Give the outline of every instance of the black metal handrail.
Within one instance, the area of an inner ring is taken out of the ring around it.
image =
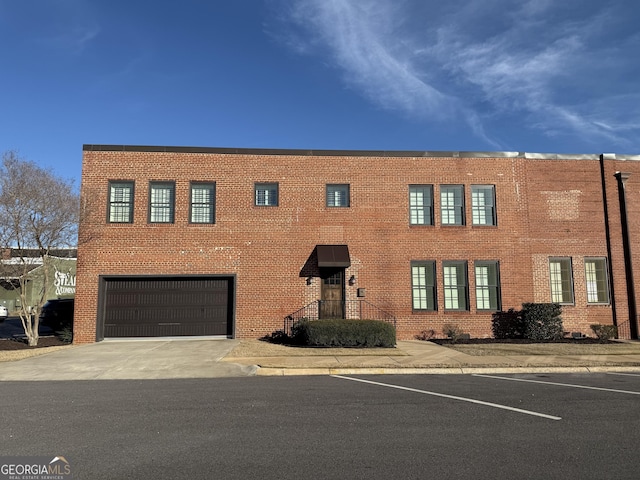
[[[620,339],[631,339],[631,331],[629,319],[617,325],[617,334],[618,334],[617,338]]]
[[[340,318],[350,320],[376,320],[390,323],[396,328],[396,317],[390,313],[380,308],[365,300],[350,300],[342,301],[338,300],[334,301],[330,300],[317,300],[284,317],[284,332],[291,335],[294,325],[303,320],[315,320],[333,318],[337,317],[334,315],[323,315],[323,311],[329,310],[334,312],[337,311],[343,312]]]

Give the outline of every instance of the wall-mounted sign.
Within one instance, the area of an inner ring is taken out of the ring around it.
[[[54,281],[55,291],[56,296],[64,296],[75,295],[76,279],[76,275],[70,270],[66,272],[62,272],[55,268],[55,277]]]

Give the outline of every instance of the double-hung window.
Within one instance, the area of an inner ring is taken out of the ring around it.
[[[500,302],[499,265],[497,261],[474,261],[475,272],[476,310],[488,310],[497,311],[501,309]]]
[[[472,207],[472,225],[486,225],[491,226],[496,225],[495,190],[495,187],[492,185],[471,185]]]
[[[609,302],[609,294],[606,258],[585,258],[585,275],[587,294],[587,303],[594,303],[605,304]]]
[[[191,186],[190,209],[190,223],[205,224],[211,224],[215,223],[215,183],[192,183]]]
[[[175,184],[170,182],[150,182],[149,205],[149,223],[174,223],[175,195]]]
[[[464,216],[464,189],[462,185],[440,185],[441,225],[465,225]]]
[[[468,310],[468,292],[467,269],[467,261],[443,261],[443,273],[444,295],[445,310]]]
[[[256,183],[254,187],[255,195],[255,206],[278,206],[278,183]]]
[[[108,219],[109,223],[133,223],[134,188],[134,182],[130,181],[113,181],[109,183],[109,198]]]
[[[431,185],[409,185],[409,203],[410,225],[433,225],[433,189]]]
[[[326,184],[326,203],[327,207],[350,207],[350,188],[349,184]]]
[[[436,311],[436,306],[435,270],[435,261],[411,261],[412,299],[412,306],[413,310]]]
[[[550,278],[551,300],[553,303],[568,304],[574,304],[574,297],[572,271],[571,258],[567,257],[549,258]]]

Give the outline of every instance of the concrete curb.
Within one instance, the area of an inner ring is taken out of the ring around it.
[[[422,374],[430,375],[465,374],[520,374],[543,373],[586,373],[609,372],[629,372],[640,373],[640,366],[629,367],[621,366],[586,366],[564,367],[501,367],[497,368],[487,367],[474,367],[396,368],[273,368],[256,366],[255,376],[280,376],[345,375],[391,375]]]

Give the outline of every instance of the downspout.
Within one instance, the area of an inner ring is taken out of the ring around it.
[[[614,173],[618,183],[618,188],[621,218],[622,236],[626,278],[629,315],[629,321],[630,335],[631,339],[638,339],[637,318],[637,307],[636,303],[630,240],[626,202],[625,185],[630,175],[629,173],[618,172]]]
[[[600,168],[604,214],[605,232],[606,242],[608,277],[612,321],[613,325],[617,327],[617,314],[615,297],[613,276],[614,274],[612,256],[611,237],[607,195],[607,188],[605,178],[605,170],[604,166],[605,154],[600,155]]]

